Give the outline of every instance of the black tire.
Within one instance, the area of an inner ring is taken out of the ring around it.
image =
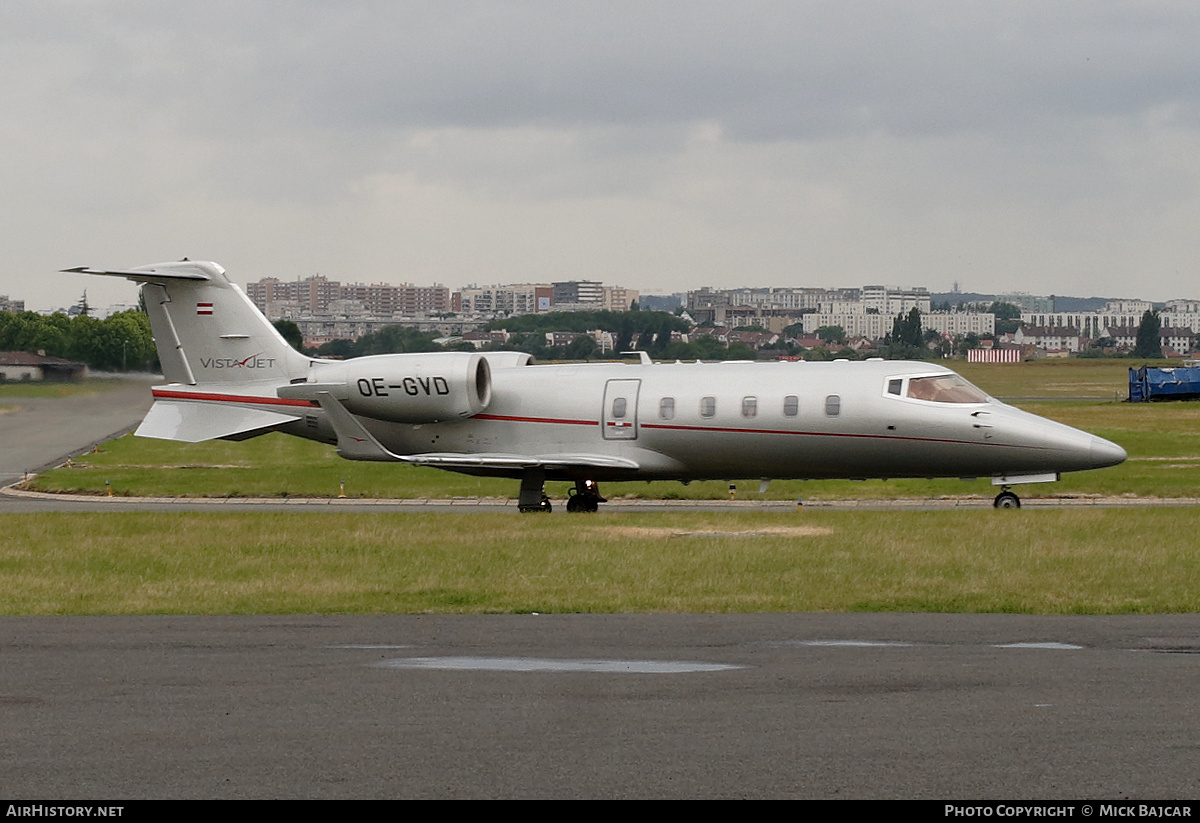
[[[998,494],[994,501],[994,507],[998,509],[1017,509],[1021,507],[1020,499],[1017,495],[1008,491]]]

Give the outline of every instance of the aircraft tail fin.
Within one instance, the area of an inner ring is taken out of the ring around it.
[[[63,270],[67,272],[122,277],[140,283],[164,374],[169,381],[187,385],[268,381],[285,382],[306,376],[311,359],[293,349],[239,287],[228,279],[223,268],[212,262],[186,260],[121,270],[98,270],[80,267]]]

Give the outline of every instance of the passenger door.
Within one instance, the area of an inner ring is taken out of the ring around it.
[[[606,382],[601,420],[602,435],[605,440],[633,440],[637,438],[637,415],[638,397],[641,381],[636,379],[613,379]]]

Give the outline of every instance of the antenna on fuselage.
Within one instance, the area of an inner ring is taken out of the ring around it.
[[[653,365],[653,363],[648,352],[641,350],[629,351],[619,352],[623,355],[639,355],[640,365],[648,366]]]

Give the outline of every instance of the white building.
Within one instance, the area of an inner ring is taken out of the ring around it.
[[[1169,300],[1165,305],[1159,316],[1161,325],[1165,327],[1185,328],[1189,329],[1194,333],[1200,333],[1200,301],[1192,300]]]
[[[828,313],[818,312],[803,315],[803,329],[806,334],[814,334],[819,328],[836,326],[840,327],[848,337],[865,337],[872,340],[879,339],[891,333],[895,317],[881,314],[868,314],[864,312],[844,313]]]
[[[1139,325],[1145,312],[1153,308],[1152,304],[1145,301],[1120,300],[1108,302],[1103,310],[1095,311],[1061,312],[1021,312],[1022,325],[1035,328],[1074,328],[1081,336],[1091,339],[1097,339],[1105,335],[1105,329],[1111,326],[1135,326]]]
[[[1013,336],[1013,341],[1020,345],[1032,345],[1038,349],[1047,352],[1064,352],[1078,353],[1081,348],[1081,334],[1078,328],[1066,326],[1021,326]]]
[[[896,316],[902,312],[890,314],[876,313],[867,313],[861,304],[839,304],[840,311],[811,313],[803,316],[803,331],[810,334],[823,327],[840,326],[849,337],[861,336],[871,339],[879,339],[891,333]],[[972,333],[978,336],[987,336],[995,334],[995,315],[988,313],[956,312],[921,313],[922,331],[935,331],[941,335],[962,336]]]
[[[1180,328],[1168,326],[1164,323],[1159,329],[1159,346],[1167,347],[1178,353],[1185,354],[1192,351],[1196,335],[1191,328]],[[1116,347],[1131,350],[1136,347],[1138,326],[1132,325],[1121,327],[1110,327],[1105,330],[1105,336],[1112,339]]]
[[[923,315],[931,312],[930,296],[928,290],[922,287],[903,289],[895,287],[876,285],[862,286],[860,302],[866,310],[874,310],[881,314],[894,317],[898,314],[908,314],[915,306]]]
[[[511,284],[513,285],[471,286],[456,292],[451,301],[452,309],[469,314],[521,315],[549,311],[552,303],[552,287],[548,284]]]
[[[921,318],[923,331],[933,330],[941,334],[955,337],[973,334],[980,336],[991,336],[995,334],[995,315],[990,313],[958,312],[934,312],[927,314],[922,314]]]

